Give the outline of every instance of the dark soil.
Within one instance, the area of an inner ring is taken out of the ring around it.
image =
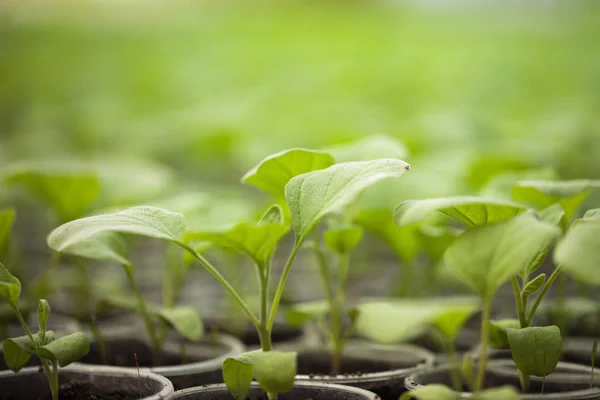
[[[103,390],[97,387],[92,383],[88,381],[70,381],[60,385],[59,392],[59,400],[135,400],[140,398],[140,393],[135,393],[127,392],[123,390]],[[52,400],[52,397],[49,391],[46,395],[25,398],[12,396],[6,397],[0,396],[0,400]]]

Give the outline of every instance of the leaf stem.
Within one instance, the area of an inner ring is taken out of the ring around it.
[[[268,273],[269,267],[265,265],[260,266],[257,262],[256,267],[258,272],[261,297],[260,298],[260,326],[257,328],[261,344],[262,351],[266,352],[272,350],[272,344],[270,332],[267,328],[268,322]]]
[[[529,313],[528,317],[526,321],[528,327],[532,322],[536,312],[543,299],[544,298],[553,282],[556,280],[560,273],[560,264],[553,272],[545,283],[539,295],[533,305]]]
[[[515,298],[516,307],[520,325],[521,329],[526,327],[526,322],[525,313],[523,305],[523,300],[520,288],[517,279],[516,275],[513,275],[511,281]]]
[[[452,384],[453,389],[457,392],[462,392],[462,386],[460,374],[456,349],[455,345],[453,340],[448,340],[444,339],[444,342],[449,363],[452,367],[450,371]]]
[[[490,309],[490,300],[488,296],[483,299],[482,315],[481,328],[481,336],[480,340],[481,344],[481,349],[476,381],[474,387],[474,392],[480,391],[483,387],[487,362],[487,355],[489,344],[489,331]]]
[[[260,328],[260,322],[241,297],[228,281],[225,279],[211,263],[190,246],[182,242],[177,243],[191,254],[213,275],[222,286],[234,299],[240,306],[251,321],[254,326],[258,329]]]
[[[282,274],[278,283],[271,307],[269,318],[267,326],[267,331],[270,333],[272,329],[275,319],[276,314],[283,292],[289,273],[296,257],[304,241],[304,237],[300,237],[302,238],[297,239],[287,261]]]

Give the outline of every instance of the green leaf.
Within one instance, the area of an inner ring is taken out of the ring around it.
[[[464,355],[461,362],[459,367],[461,375],[466,384],[471,388],[473,387],[475,381],[474,372],[473,359],[468,355]]]
[[[461,235],[447,250],[444,257],[445,264],[456,277],[485,299],[493,295],[497,288],[515,274],[521,272],[532,263],[542,247],[546,245],[559,234],[559,229],[546,223],[540,221],[530,213],[525,213],[506,221],[474,228]]]
[[[41,357],[48,360],[55,361],[62,367],[64,367],[84,357],[89,351],[90,346],[87,337],[81,332],[76,332],[69,335],[59,338],[48,344],[37,349],[37,354]]]
[[[322,300],[323,301],[316,301],[296,303],[284,308],[284,316],[287,323],[295,327],[300,327],[310,320],[322,318],[328,314],[330,310],[326,301]]]
[[[443,258],[443,255],[448,247],[453,243],[462,231],[452,227],[444,226],[420,225],[417,230],[418,238],[424,249],[429,255],[434,263]]]
[[[514,388],[510,386],[501,386],[503,387],[492,388],[473,394],[473,400],[520,400],[521,396],[518,391]]]
[[[3,355],[7,366],[11,371],[17,372],[26,365],[32,355],[36,354],[34,349],[28,336],[24,336],[16,338],[9,338],[3,341]]]
[[[591,209],[587,211],[582,219],[585,221],[593,221],[600,222],[600,208],[596,208],[598,209]]]
[[[231,395],[237,400],[245,400],[254,376],[254,359],[262,350],[256,350],[236,355],[238,356],[227,358],[224,362],[222,368],[222,373],[223,379]]]
[[[544,284],[546,280],[546,274],[542,273],[535,278],[529,282],[525,286],[521,292],[525,295],[529,295],[533,294],[539,290]]]
[[[410,340],[423,332],[439,313],[441,306],[419,301],[402,300],[404,301],[384,302],[371,302],[362,304],[356,307],[360,313],[356,321],[356,331],[358,335],[377,343],[392,344]]]
[[[538,212],[538,215],[541,220],[552,224],[558,226],[560,225],[561,221],[565,214],[563,207],[560,204],[556,203]]]
[[[101,308],[106,305],[133,311],[139,311],[139,302],[135,296],[123,293],[118,293],[112,292],[110,293],[101,293],[98,295],[102,296],[98,303],[98,308]]]
[[[155,314],[170,324],[182,336],[191,341],[199,341],[203,335],[203,325],[197,310],[189,306],[178,306],[180,307],[168,308],[161,308],[154,310]]]
[[[470,316],[477,310],[478,306],[477,302],[474,301],[469,303],[452,305],[454,304],[445,305],[438,315],[434,318],[433,322],[438,331],[442,334],[447,341],[452,342],[463,325]]]
[[[377,236],[391,247],[400,259],[406,261],[412,261],[423,247],[418,234],[418,229],[417,225],[399,226],[394,222],[392,211],[385,209],[364,209],[359,211],[354,220],[355,223],[363,227],[368,231]]]
[[[15,166],[4,172],[3,176],[5,182],[25,188],[36,197],[50,205],[62,222],[82,217],[99,195],[99,183],[96,174],[92,171],[86,170],[74,165],[54,164],[46,164],[38,163],[36,164]]]
[[[376,134],[347,143],[325,149],[332,155],[337,163],[352,161],[367,161],[385,158],[407,159],[409,155],[408,149],[399,141],[385,134]]]
[[[45,334],[45,333],[47,329],[47,321],[51,312],[50,306],[47,300],[43,299],[39,299],[38,312],[38,324],[39,330]]]
[[[15,211],[12,209],[5,209],[0,211],[0,251],[8,241],[12,227],[15,217]]]
[[[122,265],[128,268],[132,268],[132,263],[127,257],[127,250],[125,242],[117,232],[102,232],[93,236],[80,240],[71,241],[67,247],[63,247],[59,252],[92,259],[113,262]]]
[[[323,169],[331,166],[334,162],[332,155],[328,153],[320,151],[305,149],[289,149],[269,156],[262,161],[242,177],[241,182],[255,187],[277,198],[282,198],[284,195],[284,188],[289,181],[296,176],[309,172]]]
[[[428,215],[434,212],[440,212],[454,218],[468,226],[475,227],[496,222],[507,220],[525,211],[526,206],[509,201],[490,198],[470,196],[455,196],[453,197],[436,198],[421,200],[409,200],[402,203],[397,207],[394,213],[394,218],[397,224],[402,225],[407,225],[421,220]]]
[[[213,243],[223,247],[232,249],[238,252],[245,254],[256,262],[261,267],[267,264],[271,259],[279,241],[289,230],[288,226],[277,223],[262,223],[258,225],[250,224],[246,222],[240,222],[230,230],[221,232],[217,231],[213,232],[204,231],[190,232],[185,235],[185,241],[204,241]]]
[[[517,272],[521,277],[528,276],[532,273],[536,271],[542,264],[548,252],[550,246],[548,245],[543,246],[539,249],[538,253],[526,267],[523,271]]]
[[[509,344],[506,330],[507,328],[516,329],[520,329],[520,324],[519,320],[515,319],[504,319],[502,320],[492,320],[489,322],[490,332],[490,344],[492,348],[499,349],[509,349]]]
[[[158,208],[145,206],[140,206],[127,209],[118,213],[105,214],[79,219],[62,225],[56,229],[48,236],[47,241],[49,247],[58,252],[68,251],[74,246],[78,246],[96,236],[110,232],[116,232],[140,235],[160,239],[181,243],[182,236],[186,226],[186,221],[183,215]]]
[[[5,266],[0,262],[0,296],[4,297],[9,303],[13,309],[18,309],[19,299],[21,291],[21,284],[19,280],[11,274]]]
[[[581,220],[573,224],[564,237],[557,246],[554,253],[554,260],[561,268],[565,272],[580,281],[596,285],[600,285],[600,223]]]
[[[432,384],[428,385],[419,387],[413,391],[407,392],[403,394],[400,398],[400,400],[408,400],[412,399],[425,400],[460,400],[460,394],[443,385],[439,384]]]
[[[556,325],[544,327],[531,327],[519,329],[513,329],[507,328],[507,334],[512,356],[519,370],[527,374],[541,377],[545,377],[553,372],[560,358],[562,350],[562,339],[559,328]]]
[[[297,362],[297,352],[288,352],[270,351],[257,353],[254,360],[254,375],[260,386],[265,392],[272,393],[285,393],[291,391],[293,387],[297,370],[296,366]]]
[[[319,221],[322,217],[332,212],[339,211],[354,200],[367,187],[383,179],[402,176],[409,169],[409,165],[403,161],[394,159],[381,159],[367,162],[351,162],[336,164],[323,170],[311,172],[292,178],[285,187],[285,195],[291,214],[293,226],[296,236],[296,242],[301,241]]]
[[[269,224],[284,224],[284,216],[283,211],[280,205],[274,204],[269,208],[261,218],[258,223],[258,225]]]
[[[569,222],[580,205],[589,195],[593,189],[600,187],[600,180],[579,180],[557,181],[531,180],[518,182],[513,189],[512,194],[513,199],[533,206],[539,209],[543,209],[552,205],[557,202],[563,207],[565,214],[564,221]]]
[[[330,251],[340,254],[348,254],[359,244],[363,237],[363,231],[361,227],[353,225],[347,227],[336,229],[329,229],[324,232],[324,242]]]

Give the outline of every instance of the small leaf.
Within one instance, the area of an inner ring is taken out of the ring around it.
[[[317,301],[297,303],[284,308],[284,316],[287,323],[294,327],[299,327],[307,323],[308,321],[322,318],[330,312],[327,302],[323,300],[324,301]]]
[[[400,400],[408,400],[412,399],[425,400],[460,400],[460,394],[443,385],[439,384],[430,384],[432,385],[421,386],[412,391],[404,393],[400,398]]]
[[[2,250],[8,241],[12,227],[15,217],[15,211],[12,209],[5,209],[0,211],[0,250]]]
[[[261,218],[258,223],[258,225],[271,224],[284,224],[284,218],[283,211],[280,205],[274,204],[269,208]]]
[[[21,337],[4,339],[3,346],[3,355],[7,366],[11,371],[17,372],[26,365],[32,355],[36,354],[34,349],[28,336]]]
[[[507,328],[508,339],[513,359],[519,370],[527,374],[542,377],[544,377],[552,373],[558,362],[562,351],[562,341],[560,330],[556,325],[544,327],[531,327],[519,329],[513,329]]]
[[[154,311],[156,315],[163,319],[176,329],[178,333],[190,341],[199,341],[203,335],[203,325],[197,310],[189,306],[178,306],[180,307],[168,308],[161,308]]]
[[[330,251],[340,254],[348,254],[359,244],[363,237],[363,231],[361,227],[352,225],[343,228],[335,229],[329,229],[324,232],[324,242]]]
[[[11,274],[5,266],[0,262],[0,296],[4,297],[9,303],[13,309],[18,309],[19,299],[21,291],[21,284],[19,280]]]
[[[522,277],[528,276],[537,270],[541,266],[545,259],[550,246],[548,244],[543,246],[539,249],[538,253],[526,267],[521,271],[516,273]]]
[[[539,290],[544,284],[546,280],[546,276],[544,272],[529,282],[527,284],[523,289],[522,292],[525,295],[529,295],[533,294]]]
[[[518,391],[514,388],[510,386],[504,386],[500,387],[487,389],[477,393],[473,393],[473,400],[520,400],[521,396]]]
[[[296,176],[309,172],[323,169],[331,166],[334,162],[333,157],[328,153],[320,151],[305,149],[289,149],[269,156],[262,161],[242,177],[241,182],[255,187],[277,198],[282,198],[284,195],[284,188],[289,181]]]
[[[409,155],[407,148],[399,141],[385,134],[375,134],[348,143],[327,148],[326,150],[334,156],[336,163],[352,161],[367,161],[385,158],[407,159]]]
[[[481,296],[485,298],[492,295],[498,287],[508,280],[511,276],[524,270],[538,254],[541,248],[546,245],[559,234],[559,229],[541,221],[530,213],[525,213],[509,220],[479,227],[469,230],[459,237],[447,250],[444,257],[445,265],[456,277],[469,286]]]
[[[180,243],[186,224],[184,215],[153,207],[139,206],[111,214],[105,214],[79,219],[65,224],[57,228],[48,236],[47,241],[49,247],[58,252],[68,251],[74,246],[78,246],[96,236],[110,232],[116,232],[140,235]]]
[[[447,341],[452,342],[463,325],[466,321],[478,308],[477,302],[474,301],[467,304],[446,305],[435,318],[433,322],[438,331],[442,334]]]
[[[41,357],[48,360],[55,361],[62,367],[64,367],[84,357],[89,351],[90,346],[87,337],[81,332],[76,332],[69,335],[59,338],[48,344],[37,349],[37,354]]]
[[[272,393],[285,393],[291,391],[293,387],[297,370],[296,366],[297,362],[297,352],[288,352],[270,351],[257,353],[254,360],[254,375],[260,386],[265,392]]]
[[[573,224],[564,237],[558,244],[554,253],[554,260],[561,268],[565,272],[580,281],[596,285],[600,285],[600,223],[581,220]]]
[[[245,400],[254,376],[254,358],[262,350],[256,350],[236,355],[238,356],[227,358],[223,364],[222,371],[223,379],[227,387],[230,394],[237,400]]]
[[[322,217],[332,212],[338,211],[353,201],[367,187],[386,178],[400,177],[409,169],[409,165],[403,161],[394,159],[382,159],[373,161],[359,162],[350,162],[337,164],[325,169],[304,174],[292,178],[285,187],[285,195],[290,211],[297,242],[302,241]]]
[[[38,307],[38,324],[39,330],[45,334],[45,333],[47,329],[47,321],[50,314],[51,313],[50,306],[47,300],[44,299],[40,299]]]
[[[505,319],[501,320],[493,320],[489,322],[490,328],[490,344],[492,348],[499,349],[509,349],[509,344],[507,334],[507,328],[516,329],[520,329],[520,324],[519,320],[515,319]]]

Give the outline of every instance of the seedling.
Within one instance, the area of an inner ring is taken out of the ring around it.
[[[594,380],[595,364],[596,357],[597,353],[598,340],[597,337],[594,341],[592,349],[591,358],[591,367],[592,369],[590,381],[590,388],[592,388]]]
[[[420,387],[413,391],[405,393],[401,396],[400,400],[409,400],[413,399],[424,400],[461,400],[461,394],[454,391],[443,385],[435,384]],[[520,400],[521,397],[517,391],[511,386],[503,386],[503,387],[487,389],[473,394],[472,400]]]
[[[341,209],[350,203],[367,187],[383,179],[402,176],[408,169],[408,163],[394,159],[384,159],[365,162],[351,162],[332,165],[334,160],[328,153],[299,149],[292,149],[269,157],[243,177],[244,182],[260,187],[280,200],[284,198],[289,210],[295,240],[272,300],[268,299],[271,262],[277,243],[289,229],[285,223],[282,208],[274,204],[257,224],[241,222],[227,231],[206,232],[202,231],[186,232],[186,221],[184,215],[153,207],[136,207],[112,214],[104,214],[72,221],[56,229],[48,238],[49,245],[57,251],[119,262],[124,265],[126,273],[131,274],[130,262],[110,246],[93,247],[94,251],[90,251],[90,241],[98,243],[98,239],[109,233],[119,232],[146,236],[173,242],[187,251],[207,269],[236,301],[255,327],[261,339],[261,351],[250,352],[226,360],[223,366],[224,379],[231,393],[237,398],[244,398],[254,375],[271,399],[277,398],[277,393],[289,391],[293,385],[296,370],[294,353],[272,352],[271,333],[277,311],[289,273],[296,257],[309,234],[322,218]],[[212,264],[191,245],[200,238],[233,249],[250,257],[255,262],[260,288],[261,306],[258,318],[235,289]]]
[[[47,322],[50,315],[50,305],[44,298],[39,301],[38,312],[38,332],[34,335],[28,326],[19,309],[19,300],[21,292],[21,282],[11,274],[5,266],[0,263],[0,294],[9,304],[27,335],[19,337],[6,339],[3,343],[3,353],[6,364],[12,371],[17,372],[26,365],[32,356],[38,356],[48,381],[53,400],[58,400],[59,396],[58,369],[78,360],[87,354],[89,350],[89,342],[83,333],[76,332],[58,339],[52,331],[47,330]]]

